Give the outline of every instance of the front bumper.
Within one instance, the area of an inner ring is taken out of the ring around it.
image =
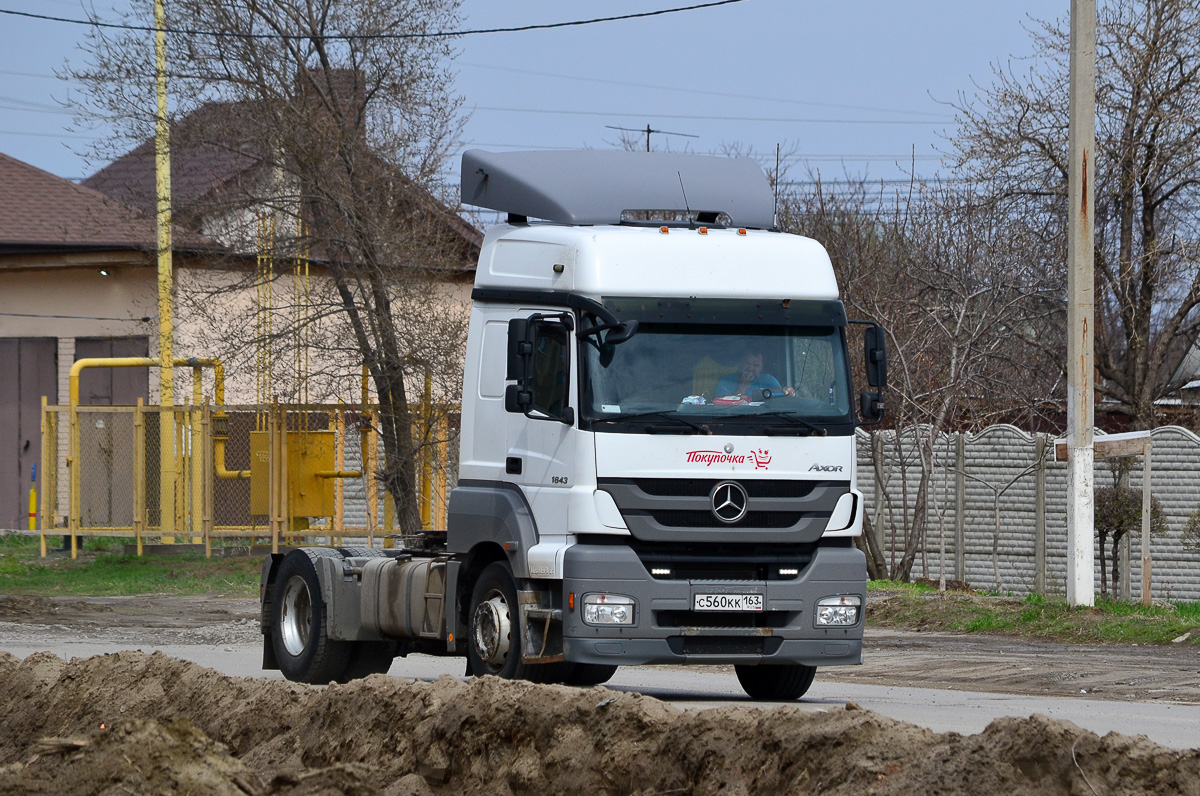
[[[575,594],[576,608],[563,611],[563,645],[565,657],[570,662],[627,665],[652,664],[802,664],[814,666],[861,664],[862,658],[863,612],[856,625],[847,627],[815,627],[814,608],[819,599],[835,595],[857,595],[866,606],[866,570],[864,554],[850,546],[817,547],[811,562],[795,578],[774,580],[675,580],[654,578],[632,549],[622,544],[577,544],[565,551],[563,595]],[[594,591],[631,596],[638,602],[634,625],[597,627],[584,624],[581,613],[583,596]],[[694,594],[715,594],[762,594],[765,607],[763,613],[692,612]]]

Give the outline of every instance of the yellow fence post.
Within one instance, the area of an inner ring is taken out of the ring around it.
[[[365,487],[367,508],[366,515],[368,546],[372,547],[375,533],[375,518],[378,511],[378,496],[377,481],[375,477],[378,451],[378,440],[374,430],[379,425],[379,418],[377,413],[373,411],[369,415],[370,423],[369,430],[364,433],[369,433],[367,448],[367,463],[364,467]]]
[[[344,481],[341,477],[334,480],[334,515],[332,519],[331,528],[333,535],[333,544],[341,545],[344,526]],[[334,415],[335,447],[335,470],[340,471],[345,471],[345,436],[346,432],[344,410],[340,398],[337,409]]]
[[[435,471],[436,484],[433,525],[437,529],[446,530],[446,505],[449,456],[449,420],[444,411],[439,417],[437,423],[437,440],[436,444],[437,462],[440,466]]]
[[[418,415],[418,438],[420,446],[419,460],[421,469],[420,479],[421,495],[420,516],[423,530],[430,530],[432,526],[433,490],[433,460],[431,443],[435,434],[432,394],[431,372],[426,368],[423,393]]]
[[[80,444],[77,406],[73,405],[69,408],[69,453],[67,464],[69,481],[68,498],[68,531],[70,538],[71,559],[76,559],[78,554],[77,536],[80,506],[81,506],[78,461]]]
[[[189,506],[191,517],[192,544],[200,544],[203,540],[203,471],[200,465],[203,460],[201,453],[203,445],[203,435],[201,418],[202,412],[202,368],[196,364],[193,368],[193,391],[191,405],[188,415],[188,421],[191,433],[188,460],[190,471],[191,494]]]
[[[41,396],[41,415],[40,422],[41,440],[42,496],[41,502],[40,541],[40,549],[41,557],[45,558],[48,554],[46,538],[46,529],[51,524],[46,521],[50,514],[48,509],[49,503],[49,489],[47,485],[52,482],[49,469],[51,465],[50,446],[51,423],[47,412],[47,396]],[[55,460],[54,465],[58,465]]]
[[[199,497],[201,518],[200,527],[205,546],[206,558],[212,558],[212,539],[214,507],[212,453],[212,437],[211,408],[205,399],[201,412],[200,451],[198,458],[194,456],[193,465],[199,472]]]
[[[134,447],[133,476],[134,480],[133,491],[134,503],[133,518],[134,532],[138,556],[143,555],[143,536],[146,526],[147,512],[145,488],[146,469],[145,464],[146,447],[145,442],[145,419],[143,398],[138,397],[134,413]]]
[[[270,525],[272,541],[272,554],[279,554],[279,537],[283,520],[282,516],[281,483],[284,477],[285,463],[282,454],[278,404],[273,402],[268,415],[269,445],[269,489]]]

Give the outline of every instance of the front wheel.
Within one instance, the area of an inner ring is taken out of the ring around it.
[[[816,667],[799,664],[790,664],[776,665],[765,664],[761,665],[735,665],[735,671],[740,684],[747,695],[756,700],[785,701],[798,699],[808,691],[815,677]]]
[[[469,636],[467,651],[472,673],[478,676],[490,674],[507,679],[523,679],[527,667],[522,664],[522,642],[516,588],[510,569],[504,562],[493,562],[484,568],[474,586],[470,603]]]
[[[616,665],[577,663],[573,667],[564,680],[567,685],[585,687],[598,685],[608,682],[615,674],[618,668]]]
[[[290,552],[280,565],[276,579],[272,608],[271,640],[280,671],[288,680],[318,684],[340,680],[350,660],[351,647],[348,642],[330,639],[328,635],[328,617],[313,559],[325,555],[327,551],[301,549]]]
[[[472,591],[467,652],[470,673],[476,676],[492,675],[507,679],[519,679],[542,683],[549,682],[560,682],[566,677],[569,664],[562,663],[540,664],[523,664],[524,642],[517,596],[517,587],[507,562],[497,561],[486,566],[480,574]]]

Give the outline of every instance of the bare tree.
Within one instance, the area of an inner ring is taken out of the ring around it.
[[[1171,379],[1180,357],[1200,329],[1196,306],[1200,298],[1200,238],[1195,211],[1200,183],[1200,7],[1186,0],[1113,0],[1099,9],[1097,30],[1096,255],[1097,318],[1095,360],[1100,377],[1097,389],[1116,402],[1137,428],[1153,426],[1155,401],[1182,386]],[[961,172],[998,184],[997,201],[1026,208],[1018,214],[1064,217],[1067,180],[1067,94],[1068,38],[1065,21],[1031,23],[1034,55],[1026,69],[996,68],[993,84],[957,102],[959,134],[950,141]],[[1062,267],[1061,242],[1047,237],[1043,259],[1048,267]],[[1062,353],[1042,345],[1048,356]]]
[[[914,496],[903,495],[902,538],[893,543],[889,562],[868,533],[863,540],[873,575],[907,579],[926,542],[938,435],[1027,411],[1056,389],[1053,377],[1058,367],[1037,367],[1038,343],[1051,334],[1058,312],[1056,282],[1027,257],[1029,233],[1023,219],[1007,215],[983,186],[913,184],[909,190],[893,197],[874,192],[867,181],[844,182],[832,193],[817,179],[811,192],[788,194],[781,219],[786,227],[821,240],[829,250],[850,311],[884,322],[889,338],[889,409],[897,446],[915,445],[911,458],[898,449],[900,462],[911,461],[919,472]],[[907,492],[910,479],[901,471],[898,488]]]
[[[323,336],[311,343],[350,353],[368,368],[380,406],[385,461],[378,475],[394,499],[402,530],[420,529],[414,474],[414,444],[411,392],[427,373],[449,377],[445,392],[454,395],[463,335],[462,320],[445,309],[448,279],[469,255],[472,229],[437,201],[439,171],[457,132],[457,106],[447,62],[453,54],[448,38],[420,35],[457,28],[458,0],[171,0],[167,10],[168,44],[174,116],[192,122],[176,143],[199,148],[213,158],[248,161],[235,182],[194,191],[191,204],[177,208],[177,219],[226,244],[235,263],[255,251],[255,220],[268,218],[276,225],[275,246],[282,258],[308,255],[321,271],[293,328],[271,330],[275,338],[319,327]],[[118,123],[128,142],[143,140],[151,128],[153,64],[149,32],[96,27],[84,48],[89,63],[72,71],[90,90],[80,115]],[[231,318],[229,343],[263,342],[261,331]],[[151,18],[149,0],[140,0],[126,21],[143,26]],[[241,287],[254,285],[248,268]],[[207,302],[218,316],[221,304]]]

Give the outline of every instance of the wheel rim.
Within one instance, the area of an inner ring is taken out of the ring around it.
[[[312,606],[308,587],[302,577],[295,576],[288,581],[284,595],[280,620],[282,640],[288,653],[294,656],[299,656],[308,644],[312,615]]]
[[[509,608],[502,594],[493,590],[475,609],[473,620],[473,643],[477,654],[488,665],[499,668],[506,662],[510,650],[511,636],[511,617]]]

